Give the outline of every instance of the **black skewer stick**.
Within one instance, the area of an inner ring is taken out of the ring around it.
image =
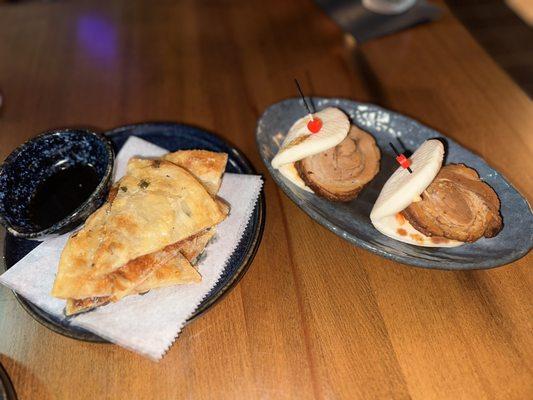
[[[389,142],[389,144],[393,150],[395,152],[396,156],[400,156],[401,155],[393,144],[394,143]],[[412,173],[412,171],[410,167],[407,167],[408,172],[411,173]]]
[[[301,88],[299,83],[297,79],[295,77],[294,79],[295,83],[297,87],[299,93],[309,114],[311,115],[311,119],[313,119],[313,112],[312,112],[310,107],[307,102]]]
[[[396,148],[391,141],[390,143],[389,141],[389,144],[395,153],[397,157],[398,156],[400,155],[400,154]]]

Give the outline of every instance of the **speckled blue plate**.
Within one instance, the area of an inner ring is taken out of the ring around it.
[[[314,98],[313,102],[317,110],[330,106],[338,107],[346,112],[354,123],[374,136],[381,150],[382,156],[379,174],[360,194],[354,201],[347,203],[334,203],[300,189],[291,183],[270,165],[286,133],[295,120],[305,115],[305,109],[300,99],[289,99],[273,105],[268,108],[258,122],[256,137],[259,152],[272,177],[291,200],[316,221],[344,239],[365,249],[398,262],[426,268],[460,270],[493,268],[516,260],[528,253],[533,245],[533,215],[526,199],[501,175],[480,158],[445,136],[409,118],[373,105],[360,103],[343,99]],[[497,193],[501,201],[501,212],[505,227],[495,238],[478,240],[474,243],[452,248],[425,248],[402,243],[383,235],[374,228],[369,219],[371,209],[383,185],[397,167],[389,142],[401,141],[407,150],[412,152],[426,140],[432,138],[443,138],[447,143],[446,163],[463,163],[477,170],[479,174]]]
[[[228,153],[228,163],[225,172],[244,174],[256,174],[255,169],[243,154],[236,148],[214,135],[198,128],[172,123],[148,123],[121,127],[106,133],[112,139],[116,154],[130,136],[136,136],[171,151],[190,149],[201,149]],[[253,259],[261,241],[265,219],[265,200],[262,192],[242,239],[229,261],[219,281],[189,319],[189,322],[203,313],[224,296],[242,278]],[[16,297],[29,314],[45,326],[58,333],[76,339],[95,342],[106,342],[105,340],[81,328],[70,325],[55,318],[15,293]],[[4,241],[4,264],[7,270],[39,244],[40,242],[17,238],[8,234]]]

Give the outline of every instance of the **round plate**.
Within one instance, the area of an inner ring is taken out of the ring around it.
[[[313,98],[317,110],[332,106],[342,109],[357,126],[373,135],[381,151],[381,162],[379,175],[365,187],[354,201],[346,203],[331,202],[296,187],[271,166],[271,160],[277,152],[286,133],[295,121],[307,113],[300,99],[289,99],[273,105],[268,108],[258,122],[256,137],[258,148],[263,161],[275,181],[292,201],[316,221],[344,239],[365,249],[398,262],[426,268],[460,270],[493,268],[516,260],[528,253],[533,244],[533,215],[526,199],[501,175],[480,158],[445,136],[407,117],[370,104],[365,104],[343,99],[327,98]],[[426,139],[441,138],[447,143],[446,163],[463,163],[477,170],[482,180],[488,183],[500,197],[504,227],[496,237],[491,239],[481,239],[473,243],[453,248],[431,248],[414,246],[391,239],[376,230],[369,219],[370,212],[384,183],[399,166],[388,143],[393,142],[400,149],[403,145],[406,151],[415,151]]]
[[[0,400],[16,400],[17,396],[13,386],[9,377],[1,363],[0,366]]]
[[[201,149],[219,152],[224,152],[228,154],[228,163],[225,172],[244,174],[256,174],[255,169],[243,154],[236,148],[214,135],[203,130],[191,126],[171,123],[146,123],[121,127],[107,132],[115,147],[116,154],[130,136],[136,136],[171,151],[193,149]],[[236,251],[232,255],[219,281],[187,321],[188,323],[203,313],[223,297],[242,278],[253,259],[259,246],[262,237],[265,219],[265,199],[262,191],[250,220]],[[84,329],[70,325],[57,319],[15,293],[16,297],[27,312],[39,322],[48,328],[63,335],[80,340],[95,342],[107,343],[107,341]],[[4,245],[4,259],[5,269],[9,268],[17,262],[39,244],[39,242],[22,239],[6,234]]]

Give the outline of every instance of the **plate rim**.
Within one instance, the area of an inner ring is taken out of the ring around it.
[[[260,246],[264,232],[266,217],[266,199],[263,185],[260,191],[250,222],[252,221],[253,214],[257,213],[257,227],[254,231],[251,240],[251,245],[237,271],[225,285],[217,292],[213,298],[206,303],[201,302],[190,317],[185,322],[184,327],[204,314],[230,293],[247,272],[255,257]],[[11,290],[17,301],[32,318],[45,327],[58,334],[76,340],[92,343],[109,344],[113,343],[83,328],[73,331],[59,325],[49,317],[49,314],[13,290]],[[239,158],[243,160],[245,165],[252,174],[258,175],[257,171],[246,155],[236,146],[220,136],[205,129],[192,125],[174,122],[158,121],[152,122],[133,123],[101,132],[105,136],[109,136],[137,128],[157,126],[174,127],[192,129],[204,134],[214,137],[233,151]],[[0,239],[1,256],[0,261],[2,273],[8,270],[5,258],[7,249],[6,242],[8,234],[6,230],[2,228]],[[143,137],[131,134],[130,136]]]
[[[0,383],[3,387],[0,387],[0,395],[5,395],[7,400],[17,400],[18,398],[12,381],[4,366],[0,362]]]
[[[463,266],[454,267],[439,265],[437,261],[428,261],[409,256],[399,256],[391,254],[346,231],[332,223],[326,224],[323,217],[313,209],[304,209],[305,205],[282,179],[279,173],[275,173],[265,155],[261,150],[261,144],[259,140],[259,131],[266,115],[272,112],[273,107],[278,107],[286,103],[300,102],[301,98],[295,97],[284,99],[272,104],[266,108],[259,118],[256,127],[255,142],[261,159],[275,183],[294,204],[314,221],[351,244],[390,260],[406,266],[432,270],[453,271],[462,271],[485,270],[501,267],[516,261],[526,256],[533,247],[533,242],[528,249],[525,249],[516,256],[505,258],[501,258],[494,264],[489,260],[474,265],[470,263]],[[409,116],[393,111],[372,103],[360,102],[349,98],[313,96],[309,98],[313,104],[322,101],[339,101],[345,103],[350,103],[354,106],[362,105],[386,112],[392,116],[408,121],[418,128],[423,128],[434,132],[448,141],[467,151],[474,156],[480,159],[492,170],[498,173],[505,183],[519,194],[528,206],[531,213],[533,214],[530,203],[506,177],[487,163],[484,159],[467,148],[461,145],[451,138]]]

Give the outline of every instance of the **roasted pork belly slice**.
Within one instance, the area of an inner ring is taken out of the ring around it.
[[[375,177],[379,170],[380,152],[373,137],[355,126],[352,126],[348,135],[339,145],[315,155],[307,157],[295,164],[300,176],[308,186],[321,196],[333,201],[350,201],[357,197],[362,188]]]
[[[499,212],[500,202],[494,190],[487,184],[481,181],[476,171],[462,164],[453,164],[443,167],[433,181],[422,195],[422,200],[411,204],[402,213],[414,228],[428,236],[438,236],[465,242],[473,242],[484,236],[488,238],[495,236],[502,228],[502,219]]]

